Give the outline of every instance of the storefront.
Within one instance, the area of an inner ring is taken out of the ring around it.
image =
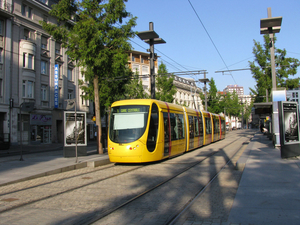
[[[47,144],[53,142],[51,141],[52,133],[52,115],[32,114],[30,114],[30,126],[31,142],[43,143]]]

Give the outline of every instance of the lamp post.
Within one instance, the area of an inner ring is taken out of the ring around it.
[[[272,91],[275,91],[277,88],[275,64],[274,45],[274,33],[279,33],[280,31],[282,21],[282,17],[272,17],[271,13],[271,9],[269,6],[268,11],[268,18],[262,19],[260,21],[260,34],[269,34],[270,40],[270,48],[271,62],[272,84]],[[278,106],[278,102],[273,101],[273,105],[272,124],[274,138],[273,141],[275,147],[280,147],[280,132],[279,127]]]
[[[153,22],[149,22],[149,31],[138,32],[138,34],[137,34],[141,40],[143,40],[147,43],[149,43],[150,47],[149,52],[150,50],[150,75],[151,93],[151,98],[154,99],[155,99],[155,76],[154,78],[155,71],[154,60],[155,62],[154,45],[155,44],[160,44],[167,43],[161,38],[159,38],[159,36],[153,29]]]
[[[206,78],[206,72],[204,72],[204,78],[203,79],[199,79],[200,82],[203,83],[204,83],[204,88],[205,102],[205,111],[207,111],[207,94],[206,83],[209,82],[210,82],[208,78]]]

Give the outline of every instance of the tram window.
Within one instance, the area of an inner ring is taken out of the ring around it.
[[[199,121],[197,117],[194,117],[195,124],[194,122],[195,126],[195,136],[198,137],[199,135]]]
[[[199,117],[199,126],[200,136],[203,137],[203,124],[202,117]]]
[[[223,119],[221,122],[221,128],[222,132],[225,132],[225,121]]]
[[[125,143],[132,142],[140,138],[143,134],[145,130],[147,125],[149,106],[139,106],[137,105],[129,106],[120,106],[112,108],[111,113],[110,119],[109,134],[110,139],[114,142],[119,143]]]
[[[189,136],[190,138],[194,138],[194,133],[195,135],[194,128],[194,117],[192,116],[188,116],[189,122]]]
[[[149,132],[148,131],[147,145],[148,151],[152,152],[155,150],[157,137],[158,131],[158,108],[156,104],[154,103],[153,102],[152,107],[150,119]]]
[[[214,134],[219,133],[219,120],[215,119],[213,119],[214,125]]]
[[[206,134],[211,134],[212,133],[211,120],[210,118],[205,118],[206,132]]]

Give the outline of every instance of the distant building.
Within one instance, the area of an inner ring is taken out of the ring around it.
[[[238,94],[237,95],[241,96],[244,95],[244,88],[242,86],[234,85],[227,85],[227,86],[223,91],[227,93],[233,93],[234,91]]]
[[[287,101],[293,101],[298,103],[299,105],[300,99],[300,91],[298,87],[297,89],[289,90],[286,91],[287,99]]]

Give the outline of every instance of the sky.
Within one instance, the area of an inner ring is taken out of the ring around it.
[[[249,70],[242,70],[229,73],[216,73],[216,71],[233,70],[245,69],[249,68],[249,61],[254,61],[254,56],[252,52],[254,45],[254,40],[263,43],[263,35],[260,34],[260,19],[268,17],[267,10],[270,6],[273,17],[282,17],[282,21],[280,33],[276,34],[277,40],[275,44],[275,48],[286,49],[287,53],[286,57],[290,57],[300,59],[300,0],[249,0],[245,1],[237,0],[137,0],[129,0],[126,4],[126,10],[137,18],[137,24],[132,30],[140,32],[149,30],[149,22],[153,22],[155,32],[166,41],[166,44],[158,44],[154,46],[154,51],[159,57],[158,63],[162,62],[167,65],[168,72],[176,72],[206,70],[207,74],[206,77],[210,79],[214,79],[218,90],[221,91],[228,85],[234,85],[243,86],[245,95],[250,94],[249,88],[254,88],[256,83]],[[149,49],[149,45],[136,36],[131,42],[133,49],[137,51],[145,52]],[[196,80],[203,78],[203,74],[197,75],[185,75],[184,78],[193,78]],[[203,89],[203,83],[198,82],[198,86]],[[294,76],[299,77],[300,71]]]

